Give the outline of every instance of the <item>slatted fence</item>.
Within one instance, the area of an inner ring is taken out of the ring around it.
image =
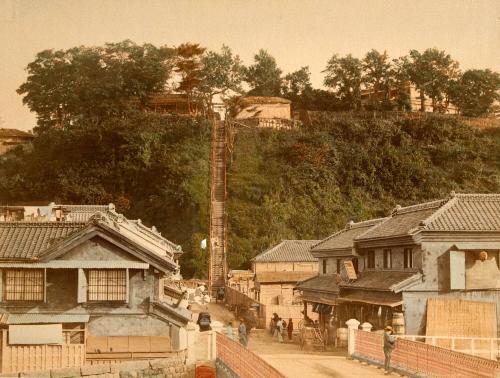
[[[500,374],[500,364],[496,361],[492,360],[470,355],[446,349],[424,343],[401,339],[397,339],[394,351],[392,352],[391,364],[395,367],[432,377],[441,378],[445,378],[458,377],[462,378],[475,377],[493,378]],[[383,345],[383,334],[363,331],[355,330],[355,344],[353,357],[371,360],[382,365],[384,360]]]

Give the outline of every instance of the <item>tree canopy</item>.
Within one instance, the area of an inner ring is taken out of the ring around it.
[[[254,56],[254,64],[246,68],[245,73],[245,80],[249,85],[251,89],[248,92],[249,95],[260,96],[280,96],[282,87],[282,70],[277,65],[275,58],[270,55],[266,50],[262,49]]]
[[[484,70],[466,70],[463,75],[450,85],[449,94],[450,92],[450,100],[457,105],[463,115],[475,117],[488,113],[491,109],[494,102],[500,100],[500,75],[488,69]]]
[[[132,110],[144,103],[149,96],[162,90],[166,81],[172,74],[174,50],[166,46],[156,47],[150,44],[138,45],[130,41],[125,41],[118,43],[110,43],[100,47],[76,47],[66,50],[45,50],[37,54],[36,59],[27,66],[28,78],[17,91],[23,96],[23,101],[37,116],[37,130],[42,131],[52,127],[69,128],[81,118],[98,122],[110,116],[116,116]]]
[[[335,55],[328,61],[327,66],[324,71],[325,75],[324,84],[335,91],[342,102],[350,109],[360,109],[362,76],[362,65],[361,61],[349,54],[343,58]]]

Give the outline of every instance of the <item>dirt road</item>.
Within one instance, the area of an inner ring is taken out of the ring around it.
[[[268,331],[262,330],[252,330],[249,335],[249,343],[248,348],[268,362],[270,364],[290,378],[336,378],[383,377],[383,371],[372,366],[364,365],[358,362],[346,359],[346,349],[341,349],[325,352],[317,350],[301,350],[297,342],[291,342],[279,343],[269,335]],[[196,305],[192,312],[206,311],[210,312],[212,320],[216,320],[225,324],[229,321],[234,319],[234,315],[222,305],[212,303],[205,305]],[[237,327],[238,322],[234,322],[232,326]],[[197,318],[197,314],[193,316],[195,322]]]

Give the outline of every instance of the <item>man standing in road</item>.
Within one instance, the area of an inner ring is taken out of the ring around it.
[[[248,340],[247,337],[247,332],[246,327],[243,321],[243,319],[240,319],[240,323],[238,328],[239,338],[239,343],[245,347],[247,347]]]
[[[391,370],[390,366],[391,354],[395,346],[395,338],[392,334],[393,330],[391,326],[386,326],[384,330],[384,334],[383,341],[384,339],[383,347],[385,359],[384,364],[384,370],[385,370],[384,374],[390,374],[390,370]]]

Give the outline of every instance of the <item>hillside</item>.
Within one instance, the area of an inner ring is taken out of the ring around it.
[[[325,237],[342,227],[350,220],[357,220],[386,215],[397,204],[405,205],[446,196],[453,190],[461,192],[500,192],[500,129],[493,129],[481,131],[473,129],[452,118],[437,115],[418,120],[339,119],[326,113],[316,113],[308,127],[292,131],[264,129],[258,130],[242,130],[238,132],[228,176],[229,263],[232,268],[247,266],[250,258],[282,239],[316,239]]]
[[[189,276],[195,274],[204,275],[206,253],[199,248],[200,241],[207,236],[208,221],[210,130],[210,123],[202,118],[169,117],[148,113],[138,113],[125,118],[110,118],[98,124],[85,120],[67,130],[56,129],[48,130],[37,137],[32,144],[21,146],[0,157],[0,204],[23,204],[30,203],[47,204],[51,202],[79,204],[101,204],[114,203],[118,211],[133,219],[139,218],[149,226],[155,225],[165,237],[183,246],[185,253],[182,259],[183,273]]]
[[[473,192],[500,192],[500,129],[475,130],[447,117],[432,116],[423,120],[380,120],[353,118],[341,120],[326,113],[316,113],[310,125],[298,130],[290,131],[246,129],[238,132],[228,175],[229,264],[231,268],[246,267],[250,258],[282,239],[291,238],[317,239],[327,236],[348,222],[386,214],[397,204],[405,205],[425,200],[446,196],[451,190]],[[141,218],[146,225],[154,225],[169,239],[183,246],[182,271],[185,276],[206,277],[206,251],[200,249],[200,242],[208,234],[210,125],[207,120],[139,113],[125,118],[111,118],[98,124],[85,120],[67,130],[55,129],[44,132],[30,144],[19,147],[0,157],[0,204],[38,203],[45,204],[51,201],[63,203],[115,203],[118,210],[130,218]]]

